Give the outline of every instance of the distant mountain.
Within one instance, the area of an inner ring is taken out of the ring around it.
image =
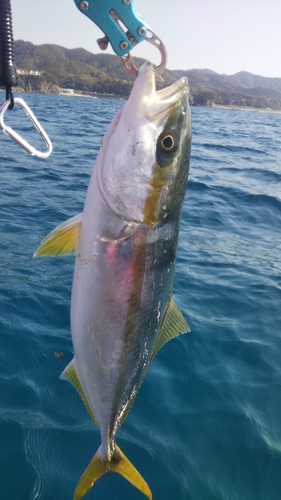
[[[59,87],[70,88],[83,92],[92,92],[119,95],[124,97],[128,96],[132,87],[135,78],[130,74],[121,62],[118,56],[107,54],[93,54],[86,50],[81,48],[73,49],[67,49],[58,45],[46,44],[37,46],[29,42],[19,40],[15,42],[15,58],[17,67],[20,73],[19,78],[19,84],[25,91],[34,91],[43,92],[50,87],[50,83],[53,89],[58,92]],[[166,85],[174,82],[174,78],[165,72],[164,76]],[[134,58],[135,64],[139,67],[144,61],[144,59]],[[37,71],[40,75],[29,74]]]
[[[233,75],[221,75],[211,70],[205,69],[200,70],[196,69],[190,70],[167,70],[168,73],[176,79],[187,75],[193,98],[193,104],[202,105],[222,104],[229,105],[271,108],[277,110],[281,110],[281,78],[269,78],[253,74],[243,71]]]
[[[226,90],[235,90],[244,91],[245,89],[262,88],[271,89],[281,93],[281,78],[270,78],[252,74],[244,71],[242,71],[234,75],[221,75],[213,71],[206,69],[201,70],[195,69],[183,71],[179,70],[168,71],[170,75],[175,78],[179,78],[183,76],[188,76],[190,86],[200,88],[206,88],[209,90],[220,88]]]
[[[131,90],[135,78],[126,69],[118,56],[102,53],[94,54],[82,48],[68,49],[57,45],[47,44],[37,46],[29,42],[18,40],[15,44],[15,59],[19,73],[19,87],[26,91],[47,93],[54,92],[59,92],[59,88],[69,88],[81,93],[96,93],[127,97]],[[189,70],[165,70],[163,77],[165,82],[157,86],[168,86],[183,75],[188,77],[190,88],[190,104],[197,106],[212,106],[216,105],[237,106],[243,106],[281,110],[281,78],[268,78],[243,71],[233,75],[221,75],[209,69],[193,69]],[[139,58],[134,58],[136,66],[140,67],[144,60]]]
[[[231,81],[238,86],[250,89],[251,88],[258,88],[256,87],[271,89],[281,93],[281,78],[270,78],[252,74],[245,71],[238,72],[234,75],[226,77]]]

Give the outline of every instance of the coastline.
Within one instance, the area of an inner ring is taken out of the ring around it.
[[[226,105],[215,105],[209,106],[194,106],[190,105],[190,107],[211,108],[225,109],[246,111],[257,112],[280,114],[281,114],[281,110],[275,110],[267,108],[257,108],[244,106]],[[90,94],[75,93],[71,94],[65,93],[60,92],[59,95],[73,97],[80,97],[97,98],[112,99],[125,100],[128,98],[121,96],[110,94],[88,93]]]
[[[55,94],[57,95],[71,97],[93,98],[95,99],[97,98],[110,99],[121,100],[125,100],[127,99],[123,96],[110,94],[94,93],[90,94],[70,93],[66,93],[60,92],[59,94]]]
[[[73,92],[75,93],[53,92],[40,92],[30,91],[30,92],[23,90],[25,89],[15,87],[13,90],[14,95],[19,94],[29,94],[48,95],[52,95],[70,97],[94,98],[112,99],[119,100],[126,100],[127,98],[123,96],[119,95],[110,94],[96,93],[81,93]],[[0,89],[0,94],[1,92],[5,93],[5,89]],[[2,101],[0,98],[0,102]]]
[[[281,110],[275,110],[267,108],[262,108],[246,107],[231,105],[228,106],[224,105],[213,105],[209,108],[227,109],[232,110],[237,110],[254,112],[269,113],[277,114],[281,114]],[[205,106],[200,106],[203,107]]]
[[[51,93],[31,92],[27,92],[22,89],[15,88],[13,92],[17,93],[37,94],[42,95],[57,95],[65,97],[69,97],[90,98],[94,99],[98,98],[107,99],[122,100],[126,100],[127,98],[123,96],[110,94],[94,93],[90,93],[86,94],[74,92],[75,93],[66,93],[62,92],[58,93]],[[222,109],[235,110],[255,112],[277,114],[281,114],[281,110],[275,110],[267,108],[257,108],[244,106],[226,105],[217,105],[215,104],[211,106],[194,106],[190,105],[192,109],[192,107],[196,107],[212,109],[212,108],[217,109]],[[0,92],[6,93],[4,89],[0,89]]]

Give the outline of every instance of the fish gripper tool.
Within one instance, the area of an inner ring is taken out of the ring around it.
[[[103,32],[105,36],[97,40],[97,42],[101,50],[106,50],[110,42],[115,53],[121,57],[122,61],[129,72],[137,74],[137,70],[132,59],[130,52],[136,45],[145,40],[152,44],[160,51],[161,57],[161,63],[156,69],[158,74],[163,73],[167,62],[167,54],[166,49],[163,43],[159,38],[136,12],[133,5],[133,0],[89,0],[85,1],[75,0],[74,1],[78,9],[97,25]]]

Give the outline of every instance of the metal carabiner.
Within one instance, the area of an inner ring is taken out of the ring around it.
[[[50,156],[52,152],[52,144],[48,136],[42,127],[29,107],[22,98],[14,98],[14,104],[20,105],[35,127],[44,141],[48,149],[44,152],[41,152],[31,145],[16,132],[10,127],[5,125],[4,120],[4,116],[11,103],[10,99],[3,104],[0,109],[0,126],[5,134],[11,137],[15,141],[32,156],[44,159]]]

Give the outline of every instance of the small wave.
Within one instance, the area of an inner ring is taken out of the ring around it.
[[[189,180],[188,183],[188,190],[199,191],[206,191],[210,189],[208,185],[202,182],[195,181],[193,180]]]
[[[213,149],[217,151],[225,151],[231,153],[235,153],[239,152],[240,153],[254,154],[269,155],[266,151],[255,148],[248,147],[239,145],[229,145],[206,143],[204,143],[200,145],[207,149]]]
[[[278,183],[281,183],[281,171],[280,173],[276,171],[267,169],[252,167],[247,167],[243,166],[227,167],[221,167],[221,172],[229,172],[235,174],[242,172],[244,177],[253,177],[256,181],[258,177],[261,182],[266,181]]]
[[[132,409],[116,438],[124,451],[151,485],[155,498],[186,500],[233,500],[280,499],[280,489],[280,292],[281,207],[280,174],[280,117],[221,110],[194,109],[194,135],[190,178],[184,203],[174,291],[176,302],[190,318],[192,332],[166,344],[153,362]],[[74,388],[59,379],[59,375],[72,357],[69,312],[74,258],[32,259],[32,255],[42,238],[57,225],[82,210],[87,185],[99,145],[99,138],[122,103],[105,100],[64,99],[53,96],[27,95],[26,99],[39,107],[54,138],[54,154],[47,162],[35,161],[8,140],[3,140],[0,153],[1,191],[0,327],[1,333],[0,368],[2,391],[0,406],[2,478],[0,497],[4,499],[44,500],[72,497],[77,480],[99,445],[99,435]],[[103,498],[126,498],[133,492],[118,482],[118,492],[109,486],[116,478],[109,476],[99,483],[91,495]],[[82,127],[77,134],[78,119]]]

